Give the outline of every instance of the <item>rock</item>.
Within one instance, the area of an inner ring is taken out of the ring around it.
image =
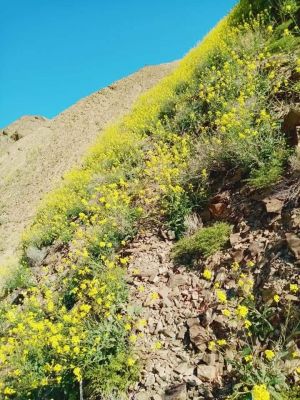
[[[169,307],[173,306],[172,305],[172,301],[169,298],[170,289],[168,287],[164,287],[158,291],[158,293],[163,300],[163,302],[164,306]]]
[[[135,400],[149,400],[151,398],[149,393],[147,392],[139,392],[141,393],[137,393],[135,396]]]
[[[193,375],[194,367],[189,365],[189,364],[184,362],[184,363],[179,364],[174,370],[175,372],[181,375],[190,376],[188,375]]]
[[[162,398],[159,394],[155,394],[153,395],[152,395],[151,399],[154,400],[162,400]]]
[[[217,338],[226,338],[228,331],[226,316],[225,318],[223,315],[219,315],[215,317],[211,324],[211,328],[212,328]]]
[[[209,210],[213,216],[214,217],[219,217],[225,214],[226,208],[227,210],[227,205],[224,203],[215,203],[217,204],[212,204],[209,206]]]
[[[216,380],[217,376],[217,369],[215,366],[209,365],[198,365],[197,368],[197,377],[204,381],[211,381],[209,382]]]
[[[206,328],[210,325],[214,318],[214,314],[212,309],[210,308],[201,314],[201,325],[205,328]],[[210,297],[206,296],[205,296],[206,299]],[[204,292],[203,293],[204,295]]]
[[[205,328],[202,327],[198,318],[189,318],[187,322],[189,329],[189,334],[191,342],[200,350],[204,351],[206,348],[206,344],[208,340],[208,334]]]
[[[198,377],[194,375],[189,375],[191,376],[187,376],[183,377],[184,381],[190,386],[188,387],[196,387],[202,385],[203,383]]]
[[[297,129],[300,125],[300,110],[292,109],[291,109],[287,115],[284,118],[282,126],[282,131],[286,134],[289,144],[293,146],[298,146],[299,142],[299,138],[297,133]]]
[[[158,322],[157,322],[155,330],[152,332],[157,335],[159,333],[163,331],[164,327],[164,325],[161,319],[160,318]]]
[[[188,276],[179,274],[172,274],[168,282],[168,284],[170,288],[174,288],[180,286],[182,286],[188,284],[189,278],[188,280]]]
[[[204,353],[203,357],[202,358],[203,362],[208,365],[215,365],[217,360],[217,358],[216,353]]]
[[[150,387],[152,387],[155,383],[155,375],[152,373],[147,373],[147,376],[145,378],[145,386]]]
[[[265,205],[266,211],[269,213],[281,213],[284,203],[282,200],[275,198],[270,197],[268,198],[263,199],[263,201]]]
[[[234,233],[230,235],[230,242],[231,246],[234,246],[241,240],[240,233]]]
[[[161,330],[161,333],[165,335],[167,337],[171,338],[175,338],[176,334],[175,336],[175,330],[170,328],[165,328]]]
[[[168,239],[171,240],[175,240],[176,236],[174,231],[170,230],[168,230],[167,233]]]
[[[286,240],[289,248],[296,258],[299,259],[300,257],[300,238],[296,235],[292,233],[286,233]]]
[[[31,266],[37,266],[41,264],[47,255],[48,253],[48,249],[45,247],[41,248],[43,249],[38,249],[37,247],[33,246],[29,246],[26,250],[26,255],[28,259]]]
[[[167,389],[166,389],[165,393],[164,400],[187,400],[187,391],[186,384],[184,383],[180,383],[182,384],[175,385]]]
[[[166,380],[167,378],[167,374],[168,376],[170,372],[169,368],[167,372],[166,368],[163,367],[159,365],[155,367],[154,368],[154,369],[157,373],[159,377],[163,380]]]
[[[187,328],[184,326],[180,328],[178,334],[177,333],[177,338],[183,340],[187,331]]]
[[[245,249],[239,249],[237,250],[236,250],[231,253],[232,255],[233,260],[237,262],[241,262],[244,258]]]
[[[285,370],[287,374],[292,374],[296,369],[300,367],[300,360],[298,359],[294,359],[292,360],[285,360],[284,366],[284,370]]]
[[[290,294],[286,294],[285,297],[286,300],[291,301],[298,302],[299,300],[297,296]]]
[[[154,278],[158,275],[159,271],[159,266],[155,263],[147,262],[147,267],[146,267],[142,269],[138,269],[138,271],[136,274],[136,276],[143,278],[147,278],[153,281]]]
[[[249,245],[248,250],[253,258],[261,253],[263,249],[261,247],[261,242],[254,241]]]

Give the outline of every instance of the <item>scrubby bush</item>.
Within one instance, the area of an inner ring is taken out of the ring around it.
[[[178,260],[182,259],[185,257],[191,257],[197,255],[201,255],[205,257],[212,255],[223,248],[229,240],[229,236],[231,231],[231,226],[223,222],[219,222],[209,227],[198,229],[200,230],[190,237],[185,237],[179,240],[174,247],[173,252],[173,257]]]

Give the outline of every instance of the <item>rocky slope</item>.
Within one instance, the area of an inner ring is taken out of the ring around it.
[[[30,221],[35,213],[36,207],[43,195],[57,185],[66,171],[78,163],[89,145],[107,124],[127,113],[139,95],[151,87],[166,75],[172,71],[177,63],[170,63],[157,66],[148,66],[133,74],[83,99],[53,119],[36,116],[25,116],[0,131],[0,189],[1,193],[0,204],[0,264],[7,257],[14,253],[18,245],[21,233]]]
[[[296,289],[300,284],[298,270],[300,256],[299,181],[299,171],[293,171],[271,190],[252,192],[228,180],[226,189],[213,198],[198,220],[198,224],[222,220],[230,221],[233,230],[225,250],[219,251],[209,258],[199,257],[193,262],[193,269],[172,260],[171,252],[174,241],[171,232],[148,229],[137,237],[126,251],[130,259],[128,274],[131,296],[131,305],[139,315],[136,330],[137,343],[136,348],[142,365],[141,380],[133,389],[131,398],[137,400],[195,400],[224,399],[228,394],[226,384],[230,378],[235,359],[238,340],[233,333],[239,328],[235,317],[230,321],[222,312],[222,305],[216,305],[214,296],[215,288],[221,286],[229,293],[235,293],[246,288],[241,286],[240,280],[236,283],[236,276],[243,270],[243,276],[256,282],[255,289],[260,301],[272,310],[272,323],[277,331],[285,321],[285,309],[289,308],[291,303],[298,306],[299,299],[290,291],[291,283]],[[297,354],[292,361],[287,358],[279,367],[289,375],[300,366],[300,359]],[[212,339],[218,341],[224,340],[228,343],[223,353],[206,347]],[[289,342],[290,352],[295,351],[297,339],[291,335]],[[213,274],[206,280],[203,271],[208,268]],[[276,296],[281,300],[275,303]],[[299,379],[296,375],[296,380],[299,385]]]

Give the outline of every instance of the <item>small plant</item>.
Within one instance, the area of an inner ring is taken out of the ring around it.
[[[215,253],[220,250],[225,246],[228,241],[231,230],[231,228],[229,224],[221,222],[218,222],[210,227],[202,228],[197,232],[193,235],[189,237],[185,237],[178,241],[173,250],[173,257],[178,260],[186,258],[191,258],[196,255],[200,254],[207,257]]]

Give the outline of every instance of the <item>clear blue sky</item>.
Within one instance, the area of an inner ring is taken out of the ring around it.
[[[36,114],[52,117],[83,97],[137,70],[144,65],[163,63],[180,58],[204,36],[235,4],[237,0],[0,0],[0,127],[4,126],[25,114]]]

